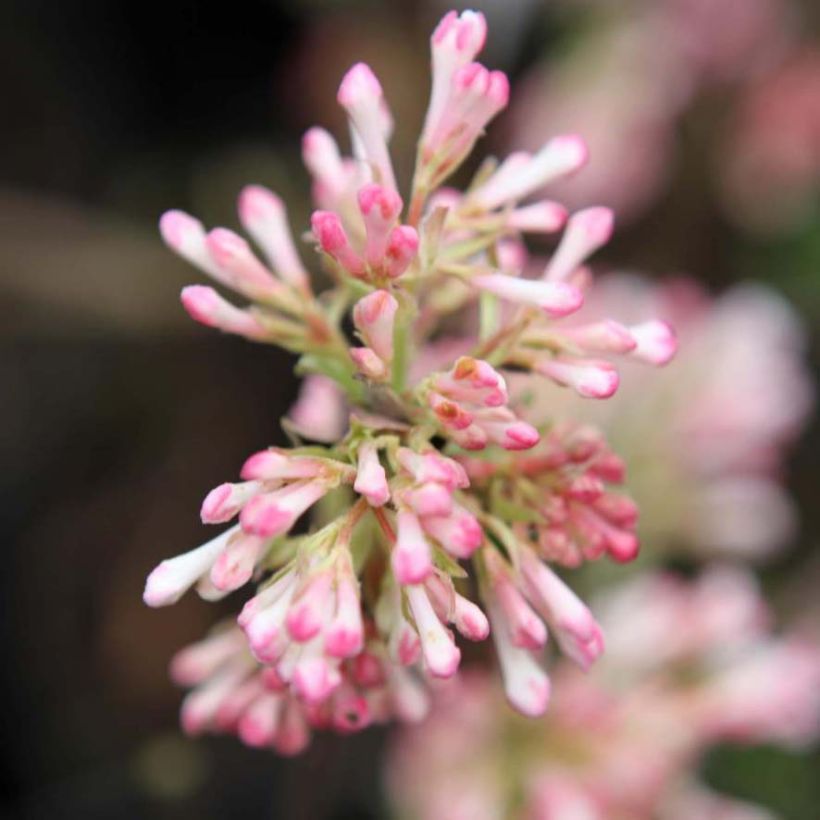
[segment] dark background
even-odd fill
[[[295,225],[306,225],[308,179],[299,162],[299,135],[316,120],[342,131],[333,99],[340,74],[357,58],[370,59],[396,100],[398,171],[406,176],[427,90],[426,39],[441,10],[418,3],[136,2],[5,0],[0,5],[0,308],[0,362],[4,399],[0,405],[0,513],[4,532],[2,586],[2,816],[11,818],[256,817],[320,818],[375,817],[383,812],[378,786],[381,733],[318,740],[304,758],[290,762],[243,748],[232,739],[184,740],[175,728],[179,694],[166,679],[167,662],[176,647],[199,636],[216,618],[215,607],[190,597],[171,610],[149,611],[140,600],[145,575],[160,559],[195,546],[207,535],[196,514],[207,489],[235,475],[246,453],[281,440],[277,422],[295,396],[288,356],[193,327],[178,306],[177,291],[197,276],[166,252],[154,230],[158,215],[170,206],[190,209],[209,223],[235,224],[231,205],[240,186],[253,180],[272,185],[289,198]],[[820,245],[816,233],[770,244],[739,239],[697,190],[707,170],[701,150],[715,101],[707,101],[682,128],[683,161],[659,206],[616,240],[610,257],[663,273],[687,269],[717,289],[750,273],[774,280],[800,302],[809,323],[817,327]],[[803,441],[793,462],[792,484],[805,511],[798,558],[817,543],[816,466],[820,445],[816,428]],[[530,4],[518,49],[504,65],[516,78],[549,43],[561,41],[566,21]]]

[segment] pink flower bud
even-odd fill
[[[438,618],[423,586],[412,585],[405,588],[410,609],[416,624],[422,648],[422,652],[427,669],[432,676],[440,678],[450,678],[457,671],[461,655],[451,635]]]
[[[492,634],[502,674],[505,692],[510,703],[516,710],[529,717],[538,717],[546,711],[550,694],[550,682],[546,674],[527,650],[514,646],[509,635],[504,626],[504,617],[497,602],[491,598],[488,602],[488,611],[492,628]]]
[[[361,257],[351,246],[346,232],[338,214],[326,211],[315,211],[311,217],[311,224],[313,233],[316,237],[323,251],[336,261],[340,266],[352,276],[359,278],[365,277],[365,265]]]
[[[377,290],[360,299],[353,308],[353,321],[364,343],[375,352],[383,362],[388,363],[392,361],[393,355],[393,343],[395,316],[398,309],[398,302],[387,290]]]
[[[490,365],[486,362],[465,356],[458,359],[449,373],[436,376],[433,383],[437,391],[455,402],[467,402],[492,407],[497,407],[507,404],[508,394],[506,384],[502,376]]]
[[[336,610],[332,620],[325,634],[325,651],[333,657],[348,658],[354,657],[361,652],[364,642],[364,630],[361,612],[361,603],[358,591],[352,578],[344,577],[338,581],[336,592]]]
[[[214,563],[227,546],[228,542],[239,530],[239,526],[234,526],[198,548],[161,562],[149,575],[146,581],[143,599],[148,606],[155,607],[166,606],[177,602],[188,589],[196,583],[199,578],[209,572]]]
[[[477,410],[475,414],[475,422],[485,433],[490,441],[508,450],[521,450],[528,449],[536,445],[540,439],[538,431],[531,425],[517,418],[512,411],[504,407]]]
[[[552,182],[575,172],[585,164],[588,158],[588,150],[583,140],[575,135],[553,137],[533,156],[525,163],[523,154],[515,154],[516,159],[509,164],[503,163],[495,174],[473,194],[472,198],[486,209],[491,209],[507,203],[518,201]]]
[[[485,17],[479,12],[465,11],[460,15],[451,10],[440,22],[431,38],[432,64],[432,87],[430,101],[426,115],[422,138],[422,142],[426,142],[439,121],[447,105],[454,74],[460,68],[473,61],[484,45],[487,30]]]
[[[412,509],[417,515],[422,516],[449,515],[452,511],[453,505],[452,490],[447,486],[431,482],[402,492],[401,501]]]
[[[509,214],[507,222],[508,227],[514,230],[530,233],[552,233],[561,229],[567,221],[567,209],[555,202],[545,200],[514,210]]]
[[[423,534],[418,517],[410,511],[399,511],[397,518],[397,539],[392,551],[391,562],[394,574],[398,582],[403,585],[421,583],[432,571],[432,555],[430,546]]]
[[[325,482],[317,480],[305,480],[296,482],[281,489],[255,496],[243,509],[240,516],[241,526],[246,532],[265,537],[271,537],[288,532],[302,514],[328,491],[328,487]]]
[[[385,139],[383,125],[383,92],[380,84],[370,68],[365,63],[358,63],[351,68],[343,78],[337,96],[338,103],[345,109],[358,136],[361,140],[365,157],[371,163],[377,174],[377,182],[393,190],[397,188]]]
[[[328,569],[311,576],[296,594],[288,611],[285,623],[290,636],[296,641],[304,643],[317,635],[322,627],[332,582],[332,574]]]
[[[612,396],[617,390],[619,383],[618,373],[612,364],[603,360],[592,360],[553,358],[546,358],[538,361],[535,366],[536,371],[550,378],[559,384],[571,387],[582,397],[602,399]]]
[[[366,238],[365,259],[370,267],[376,269],[381,267],[386,254],[389,235],[391,230],[395,225],[403,205],[401,198],[394,190],[375,184],[367,184],[358,191],[358,204],[365,224]]]
[[[260,482],[250,481],[240,484],[224,483],[210,491],[203,502],[200,513],[203,523],[213,524],[226,522],[233,518],[247,502],[251,498],[260,491]]]
[[[483,541],[483,531],[477,519],[467,510],[453,501],[451,514],[427,516],[422,519],[422,526],[425,532],[432,537],[446,550],[455,557],[465,559],[471,556]]]
[[[271,745],[276,735],[283,704],[281,696],[274,694],[264,694],[256,699],[243,714],[239,720],[237,728],[237,735],[243,743],[253,748],[260,748]]]
[[[325,129],[314,127],[306,132],[302,140],[302,154],[303,160],[313,179],[313,191],[314,199],[321,208],[331,210],[336,209],[351,183],[351,170],[342,158],[335,140]]]
[[[597,250],[609,241],[613,230],[613,214],[610,209],[602,207],[592,207],[574,213],[569,219],[560,243],[545,269],[544,278],[554,281],[565,280],[572,275],[583,262]]]
[[[513,582],[507,569],[493,549],[484,553],[487,567],[493,587],[493,593],[503,619],[503,628],[507,630],[514,646],[532,650],[544,648],[549,635],[543,622],[528,604]]]
[[[302,383],[297,400],[288,412],[289,419],[303,437],[322,442],[335,442],[341,438],[347,428],[348,418],[343,394],[335,381],[328,377],[317,374],[311,374],[306,377]]]
[[[210,635],[205,639],[186,647],[175,654],[170,664],[170,676],[174,682],[181,686],[194,686],[209,678],[230,659],[242,651],[243,645],[242,633],[235,629],[226,629]]]
[[[603,636],[600,628],[589,610],[561,579],[529,549],[523,549],[520,554],[522,575],[534,604],[547,620],[564,652],[586,671],[604,650]]]
[[[631,356],[642,361],[659,366],[667,364],[674,356],[677,350],[677,340],[674,330],[665,322],[658,320],[652,320],[632,326],[628,329],[638,344]]]
[[[294,692],[308,704],[313,705],[323,703],[341,683],[341,675],[338,669],[321,656],[314,656],[299,660],[294,670],[292,681]]]
[[[583,303],[583,294],[576,288],[563,282],[551,282],[539,280],[528,280],[502,274],[484,274],[470,278],[471,284],[480,289],[494,294],[505,300],[517,303],[533,305],[541,309],[550,316],[558,318],[573,313],[579,309]]]
[[[228,590],[232,591],[248,583],[264,546],[263,540],[257,536],[239,532],[232,538],[211,567],[211,583],[218,589],[224,591]]]
[[[380,463],[376,446],[371,442],[364,442],[359,448],[357,473],[354,485],[354,490],[361,495],[365,496],[371,506],[378,507],[383,505],[390,499],[390,490],[387,482],[385,470]]]
[[[255,256],[246,241],[234,232],[224,228],[215,228],[207,234],[205,241],[209,252],[216,265],[226,272],[233,288],[249,296],[263,298],[268,295],[277,296],[281,291],[281,285]]]
[[[419,244],[418,234],[413,227],[405,225],[399,225],[392,230],[389,237],[384,265],[386,275],[392,279],[396,279],[403,275],[417,255]]]
[[[240,476],[246,480],[260,480],[264,481],[287,480],[317,477],[325,468],[326,462],[321,459],[307,456],[291,456],[288,451],[275,448],[270,448],[251,455],[245,462],[241,469]]]
[[[561,330],[561,335],[586,352],[593,353],[612,353],[623,354],[635,350],[637,343],[630,329],[615,321],[607,319],[602,321]]]
[[[369,347],[354,347],[349,349],[349,353],[359,372],[364,376],[372,381],[378,382],[385,381],[389,375],[389,371],[385,362]]]
[[[207,248],[205,239],[206,233],[200,221],[180,210],[171,210],[166,212],[161,216],[159,225],[161,234],[166,245],[186,260],[222,284],[231,286],[230,277],[216,265]]]
[[[467,450],[480,450],[485,448],[488,442],[488,435],[481,427],[474,423],[462,429],[449,429],[448,434],[457,445]]]
[[[465,488],[469,486],[469,480],[463,466],[456,461],[445,456],[434,450],[422,453],[418,453],[408,448],[403,448],[398,449],[398,460],[403,469],[411,475],[417,483],[435,482],[452,488]]]
[[[443,426],[452,431],[464,430],[473,424],[473,415],[459,404],[449,400],[440,394],[430,390],[427,396],[428,403],[436,416]]]
[[[270,334],[252,313],[238,308],[226,301],[214,290],[207,286],[194,285],[183,288],[180,300],[188,314],[196,321],[209,327],[216,328],[224,332],[236,334],[252,340],[270,340]]]
[[[264,187],[257,185],[249,185],[242,190],[239,197],[238,208],[240,219],[243,226],[262,249],[276,272],[282,279],[294,287],[305,291],[309,286],[309,276],[302,263],[293,241],[284,205],[279,197]]]
[[[294,756],[304,751],[310,741],[310,731],[304,716],[301,705],[291,699],[285,705],[280,721],[279,730],[273,741],[273,747],[280,754],[287,756]]]

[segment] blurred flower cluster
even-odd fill
[[[581,18],[569,47],[548,55],[525,80],[513,110],[512,143],[534,145],[542,135],[571,124],[587,137],[594,159],[578,185],[558,187],[558,194],[571,204],[591,198],[616,208],[624,221],[643,215],[660,197],[679,157],[678,124],[697,108],[717,102],[724,110],[717,134],[709,139],[709,161],[725,216],[746,230],[769,233],[798,227],[811,214],[820,175],[820,52],[803,36],[806,28],[795,5],[784,0],[747,0],[716,3],[705,0],[628,0],[615,4],[594,0],[584,4],[562,3],[557,8]]]
[[[604,207],[574,211],[541,196],[542,188],[579,170],[587,160],[586,144],[576,135],[553,136],[534,153],[520,152],[482,163],[465,192],[442,186],[467,157],[486,126],[508,103],[508,78],[473,61],[484,44],[487,23],[479,12],[450,12],[432,33],[432,87],[406,210],[387,145],[394,125],[380,83],[368,66],[359,62],[344,75],[337,97],[349,120],[353,156],[343,156],[330,132],[312,127],[303,138],[303,157],[314,183],[309,240],[332,284],[318,293],[293,240],[283,200],[266,188],[248,185],[239,196],[239,221],[264,255],[263,263],[245,239],[225,227],[207,231],[196,218],[176,210],[163,215],[160,226],[166,245],[251,306],[239,308],[210,286],[186,286],[181,301],[192,318],[210,327],[299,354],[298,371],[309,378],[286,426],[294,446],[261,450],[244,461],[239,482],[219,485],[202,502],[204,524],[236,523],[197,549],[162,562],[148,577],[143,598],[152,607],[171,605],[193,586],[205,600],[218,600],[254,580],[258,587],[237,618],[176,655],[171,675],[191,690],[181,710],[187,732],[233,731],[247,744],[295,754],[307,745],[312,727],[351,732],[394,717],[418,720],[428,709],[428,681],[455,676],[462,656],[454,632],[473,642],[492,636],[509,702],[527,716],[543,714],[551,686],[540,659],[550,632],[571,660],[586,670],[603,652],[602,632],[589,609],[549,565],[573,567],[605,556],[627,563],[638,553],[636,505],[621,491],[626,466],[596,429],[575,420],[529,422],[507,383],[512,370],[569,389],[585,399],[608,399],[619,386],[618,360],[664,366],[676,352],[676,337],[667,322],[647,317],[627,325],[613,320],[558,321],[577,314],[592,290],[587,259],[611,237],[614,216]],[[561,234],[548,261],[532,276],[522,234]],[[453,344],[443,327],[471,321],[475,332]],[[311,509],[311,528],[297,535],[296,522]]]

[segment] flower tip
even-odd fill
[[[227,228],[213,228],[206,236],[206,245],[217,265],[229,265],[239,257],[249,252],[249,244],[240,236]]]
[[[159,227],[162,238],[169,247],[174,250],[179,250],[185,243],[186,238],[193,233],[202,231],[202,224],[193,217],[181,210],[169,210],[162,214],[159,221]]]
[[[583,398],[606,399],[615,394],[619,386],[619,373],[614,369],[609,369],[602,366],[597,368],[590,368],[577,383],[576,390]]]
[[[661,320],[651,320],[630,328],[630,332],[636,341],[636,346],[633,352],[633,356],[647,363],[658,366],[664,366],[675,356],[678,346],[677,337],[673,328],[667,323]]]
[[[143,600],[146,605],[152,608],[157,608],[173,604],[180,598],[184,589],[180,590],[167,561],[163,561],[151,571],[147,578],[143,594]]]
[[[543,311],[554,318],[559,318],[572,314],[581,308],[584,302],[584,295],[582,291],[572,284],[561,282],[554,282],[549,294],[549,298],[543,302],[540,306]]]
[[[360,62],[351,67],[342,79],[337,95],[337,101],[345,108],[356,105],[365,100],[375,98],[381,98],[383,93],[380,83],[372,70],[367,64]]]
[[[357,195],[358,204],[363,215],[367,217],[376,209],[381,218],[386,221],[395,219],[401,211],[403,204],[402,200],[398,193],[392,189],[373,183],[369,183],[360,188]]]
[[[348,243],[347,237],[339,217],[336,213],[320,210],[313,213],[311,217],[311,228],[322,249],[330,255],[346,247]]]
[[[549,704],[551,688],[549,678],[540,670],[520,681],[514,689],[510,687],[507,688],[507,697],[511,705],[519,712],[528,717],[539,717],[545,713]]]
[[[567,228],[583,231],[591,245],[599,247],[610,240],[614,227],[614,213],[609,207],[595,206],[577,212],[570,217]]]
[[[571,173],[580,169],[589,161],[589,149],[584,139],[577,134],[555,136],[548,144],[563,172],[564,173]]]
[[[247,185],[241,191],[238,198],[238,210],[242,224],[257,224],[272,215],[278,215],[284,213],[284,206],[280,198],[274,193],[263,186],[255,185]]]

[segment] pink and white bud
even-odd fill
[[[348,424],[348,416],[343,395],[337,383],[329,377],[317,374],[311,374],[306,377],[301,385],[298,398],[288,412],[289,419],[303,437],[322,442],[334,443],[343,436]]]
[[[380,83],[369,67],[363,63],[357,63],[345,75],[338,90],[337,99],[340,105],[345,109],[362,144],[364,155],[376,172],[377,182],[393,190],[397,188],[384,134],[383,92]]]
[[[609,241],[613,231],[614,217],[610,209],[603,207],[592,207],[576,212],[570,217],[560,242],[544,271],[544,278],[554,281],[566,281],[581,265],[592,254]]]
[[[239,196],[238,209],[241,223],[263,251],[276,273],[286,282],[296,288],[304,291],[309,288],[309,276],[298,254],[287,219],[286,209],[281,199],[274,193],[259,185],[249,185],[242,190]]]
[[[159,224],[161,235],[167,246],[183,258],[222,284],[231,286],[230,278],[216,264],[209,253],[206,243],[206,233],[201,222],[183,211],[177,210],[169,210],[161,216]]]
[[[209,492],[203,502],[200,513],[202,522],[208,524],[224,523],[232,519],[252,497],[260,491],[261,483],[254,480],[238,484],[224,483]]]
[[[473,423],[473,414],[458,403],[450,400],[435,391],[430,391],[427,395],[427,401],[433,412],[444,427],[451,431],[462,431],[470,427]]]
[[[417,232],[413,227],[406,225],[399,225],[392,230],[389,236],[384,264],[384,272],[391,279],[396,279],[403,275],[416,257],[418,252],[419,244],[419,237]]]
[[[342,678],[338,668],[321,655],[307,657],[298,661],[293,672],[292,685],[295,694],[309,705],[319,704],[326,700],[341,683]]]
[[[539,442],[540,436],[538,432],[532,425],[517,418],[513,412],[506,407],[479,409],[475,413],[475,424],[482,429],[490,441],[508,450],[523,450],[532,448]]]
[[[285,622],[289,634],[296,641],[303,643],[309,641],[317,635],[323,626],[328,605],[328,597],[330,593],[333,577],[330,570],[325,570],[315,574],[308,579],[300,590],[295,595],[287,614]]]
[[[287,756],[294,756],[304,751],[310,741],[310,731],[301,706],[294,699],[289,699],[286,703],[280,721],[279,730],[273,742],[274,749],[280,754]]]
[[[371,506],[378,507],[384,505],[390,498],[390,492],[385,471],[379,460],[377,447],[371,442],[365,442],[359,447],[358,454],[357,474],[354,484],[354,490],[361,495],[365,496]]]
[[[479,12],[467,10],[459,14],[455,11],[451,11],[440,21],[431,38],[432,70],[432,90],[423,132],[424,136],[428,137],[443,113],[447,104],[454,74],[460,68],[473,61],[482,48],[486,39],[487,27],[485,17]]]
[[[507,218],[507,226],[514,230],[527,233],[553,233],[561,229],[566,223],[568,214],[566,208],[558,203],[549,200],[544,200],[512,211]]]
[[[408,448],[403,447],[398,450],[398,460],[402,468],[413,477],[417,483],[435,482],[447,486],[452,489],[459,488],[463,489],[469,486],[469,480],[465,471],[461,464],[454,460],[442,455],[436,450],[420,453],[414,451]]]
[[[613,395],[617,390],[619,383],[618,373],[612,364],[604,360],[568,359],[557,357],[540,359],[535,365],[535,370],[561,385],[573,388],[579,395],[585,398],[605,399]]]
[[[203,684],[192,690],[183,700],[180,715],[182,727],[186,734],[193,736],[198,735],[212,726],[219,709],[223,703],[243,682],[247,675],[247,669],[241,665],[233,665],[219,672]]]
[[[588,150],[584,141],[578,135],[567,135],[551,138],[526,164],[519,158],[510,166],[502,165],[493,177],[477,190],[472,198],[485,208],[491,209],[510,202],[518,201],[547,185],[577,171],[586,164],[588,157]]]
[[[257,699],[265,694],[265,689],[261,675],[256,675],[243,682],[224,698],[216,712],[213,719],[213,726],[217,731],[226,732],[237,732],[240,718]]]
[[[536,306],[551,317],[559,318],[573,313],[579,309],[583,303],[583,294],[574,286],[561,282],[522,279],[504,274],[482,274],[471,278],[469,282],[481,290],[492,293],[505,300],[516,303]]]
[[[350,169],[342,158],[336,140],[325,130],[318,127],[312,127],[304,135],[302,141],[302,158],[313,179],[313,198],[322,209],[334,210],[339,206],[339,201],[349,188],[351,180]]]
[[[217,589],[223,591],[232,591],[241,587],[251,579],[256,564],[262,553],[265,541],[258,536],[240,532],[231,539],[217,558],[210,571],[210,580]]]
[[[245,633],[250,648],[255,658],[262,663],[274,663],[280,658],[290,644],[290,639],[285,628],[285,620],[296,589],[296,577],[291,573],[247,602],[240,615],[238,621]]]
[[[350,577],[343,577],[338,580],[336,591],[336,608],[332,619],[325,633],[325,651],[331,656],[341,658],[349,658],[354,657],[360,653],[364,644],[364,630],[361,611],[361,602],[355,581]]]
[[[283,286],[261,262],[257,259],[246,240],[234,232],[224,228],[215,228],[208,233],[205,240],[208,251],[217,266],[227,274],[227,278],[233,288],[251,298],[263,299],[267,297],[275,298],[281,295]]]
[[[410,610],[414,618],[421,643],[422,653],[427,669],[432,676],[440,678],[448,678],[455,674],[460,662],[461,654],[451,635],[438,618],[423,586],[410,584],[405,590]]]
[[[357,196],[360,211],[365,225],[366,237],[365,258],[368,265],[376,270],[381,267],[387,250],[390,231],[395,226],[403,206],[401,198],[395,190],[374,184],[367,184],[360,189]]]
[[[467,402],[492,407],[498,407],[506,404],[509,398],[505,379],[487,362],[464,356],[458,359],[448,373],[437,375],[433,381],[434,388],[444,396],[457,402]]]
[[[637,342],[630,329],[619,323],[610,319],[602,320],[602,321],[560,330],[560,335],[585,352],[590,353],[603,353],[624,354],[634,351],[637,346]]]
[[[403,585],[418,584],[428,577],[433,568],[431,547],[424,535],[418,517],[412,512],[403,510],[398,513],[397,520],[397,538],[392,550],[391,559],[392,569],[397,581]]]
[[[662,320],[651,320],[632,326],[628,329],[638,344],[632,353],[633,357],[647,363],[659,366],[667,364],[674,356],[677,350],[677,337],[672,327]]]
[[[506,695],[510,703],[516,710],[529,717],[538,717],[546,711],[550,695],[550,682],[548,676],[527,650],[514,646],[504,625],[504,617],[499,608],[499,604],[491,599],[488,602],[488,611],[492,628],[492,634],[501,670]]]
[[[213,289],[207,286],[193,285],[182,288],[181,301],[187,313],[197,322],[224,332],[239,335],[249,339],[262,341],[270,339],[271,335],[258,319],[249,311],[240,309],[228,302]]]
[[[442,621],[446,621],[453,624],[462,635],[470,640],[477,641],[485,640],[488,636],[490,631],[489,622],[480,608],[474,603],[455,591],[452,581],[449,577],[440,573],[433,573],[425,583],[425,587],[437,614]]]
[[[290,530],[300,516],[329,490],[327,483],[320,480],[305,480],[296,482],[281,489],[255,496],[243,509],[240,516],[241,526],[246,532],[265,537],[271,537],[283,534]]]
[[[389,376],[389,370],[387,364],[377,355],[375,351],[368,347],[354,347],[349,349],[349,353],[358,371],[366,378],[372,381],[377,382],[385,381]]]
[[[244,744],[253,748],[263,748],[271,745],[276,736],[283,707],[283,698],[276,694],[268,693],[260,696],[248,707],[239,719],[237,726],[237,735]]]
[[[307,456],[293,456],[288,451],[276,448],[270,448],[251,455],[242,466],[240,474],[242,478],[248,481],[256,480],[260,481],[291,480],[317,477],[326,469],[326,462],[321,459]]]
[[[395,317],[399,306],[397,300],[387,290],[377,290],[360,299],[353,308],[353,319],[355,327],[366,346],[374,350],[382,361],[388,363],[392,361],[393,355]]]
[[[241,632],[235,629],[226,629],[210,635],[206,638],[182,649],[175,654],[170,665],[170,676],[175,683],[182,686],[195,686],[209,678],[228,661],[242,652],[244,640]]]
[[[603,633],[589,610],[566,584],[529,549],[523,549],[520,554],[520,565],[523,579],[532,603],[546,619],[564,652],[586,671],[604,651]]]
[[[544,623],[527,603],[524,597],[513,582],[509,571],[504,565],[493,549],[485,552],[485,560],[493,590],[493,596],[498,606],[498,612],[502,619],[501,624],[507,631],[514,646],[532,650],[542,649],[546,644],[549,635]]]
[[[146,582],[143,599],[148,606],[155,607],[166,606],[177,602],[187,590],[197,582],[201,577],[209,572],[214,563],[225,549],[230,539],[239,532],[239,526],[234,526],[198,548],[161,562],[149,575]]]
[[[362,279],[366,273],[365,263],[359,254],[352,247],[339,215],[333,212],[325,211],[314,211],[311,217],[311,223],[312,231],[323,251],[336,261],[338,265],[352,276]]]
[[[442,516],[427,516],[422,519],[422,526],[425,532],[432,537],[448,552],[456,558],[468,559],[483,542],[483,531],[476,517],[457,502],[453,501],[451,514]]]
[[[483,428],[473,423],[462,429],[449,428],[448,435],[456,444],[464,449],[472,451],[484,449],[487,445],[489,438]]]
[[[401,502],[408,507],[418,516],[445,516],[450,515],[453,509],[453,503],[452,490],[447,486],[431,482],[401,492]]]

